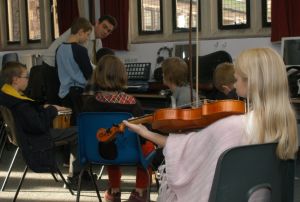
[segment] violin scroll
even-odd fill
[[[121,123],[122,124],[114,125],[110,128],[107,129],[103,128],[99,128],[96,134],[98,141],[103,142],[109,142],[113,140],[118,133],[123,133],[125,129],[125,125]]]

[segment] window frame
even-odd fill
[[[222,24],[223,20],[223,0],[218,0],[217,5],[217,9],[218,23],[218,27],[220,30],[224,30],[245,29],[250,28],[251,22],[251,13],[250,4],[250,0],[246,0],[246,22],[245,24],[233,25],[224,25]]]
[[[21,34],[22,36],[21,29],[21,23],[20,19],[21,13],[19,10],[19,17],[18,21],[19,19],[20,33],[20,40],[18,41],[9,41],[9,29],[8,14],[8,5],[7,0],[5,0],[4,3],[4,8],[5,16],[5,20],[6,34],[3,35],[6,35],[6,40],[8,45],[14,45],[21,44],[22,37]],[[20,9],[21,9],[20,7],[20,3],[18,0],[19,8]]]
[[[53,0],[50,0],[50,12],[49,10],[50,14],[50,18],[51,30],[51,35],[53,42],[55,39],[55,34],[54,31],[55,33],[54,26],[54,19],[53,14],[54,10],[53,5]]]
[[[142,30],[142,19],[141,2],[143,0],[137,0],[138,19],[138,31],[139,35],[145,35],[160,34],[164,32],[163,19],[163,5],[162,0],[158,0],[160,1],[160,25],[161,29],[156,31],[146,31]]]
[[[263,0],[261,1],[262,5],[261,4],[262,8],[262,27],[271,27],[271,22],[267,22],[267,0]]]
[[[24,0],[18,0],[20,8],[20,42],[8,42],[8,34],[7,13],[7,4],[6,0],[0,0],[0,12],[5,14],[0,16],[0,21],[1,39],[0,37],[1,42],[0,51],[32,50],[37,49],[47,49],[54,39],[52,37],[52,30],[54,29],[51,24],[51,7],[50,0],[38,0],[40,3],[40,10],[41,36],[41,40],[37,42],[28,41],[27,25],[26,12],[26,6]]]
[[[173,33],[180,33],[189,32],[190,29],[188,28],[178,28],[177,25],[176,7],[176,0],[172,0],[172,23]],[[197,10],[198,14],[197,17],[198,15],[198,31],[202,30],[201,29],[201,5],[200,7],[201,1],[198,0],[198,6]],[[192,30],[194,32],[196,31],[196,27],[193,27]]]

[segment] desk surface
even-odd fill
[[[292,104],[300,104],[300,98],[292,98],[291,101]]]
[[[152,98],[163,99],[167,99],[168,97],[164,95],[157,94],[153,94],[152,92],[152,94],[146,93],[135,93],[133,94],[131,93],[129,94],[137,98]]]
[[[151,113],[157,109],[169,107],[170,105],[170,99],[168,96],[157,94],[159,93],[136,93],[132,94],[133,93],[129,94],[133,96],[138,100],[139,100],[143,108],[147,113]]]

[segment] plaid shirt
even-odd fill
[[[100,92],[98,94],[97,92],[95,97],[97,101],[102,102],[109,103],[126,104],[136,104],[136,99],[134,97],[123,92],[122,92],[115,94],[104,94]]]

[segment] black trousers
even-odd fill
[[[77,124],[77,117],[82,110],[83,103],[82,98],[82,94],[84,90],[83,88],[75,86],[71,87],[70,86],[69,92],[62,100],[62,105],[66,107],[68,107],[72,109],[72,113],[70,123],[71,126],[76,126]]]
[[[68,145],[70,149],[70,157],[69,162],[70,160],[69,173],[69,177],[73,177],[73,175],[77,175],[79,174],[81,170],[81,166],[78,158],[77,157],[77,152],[78,148],[77,139],[78,135],[77,134],[77,128],[75,127],[69,127],[71,128],[59,129],[50,129],[50,133],[53,140],[54,144],[59,143],[64,143],[59,145]]]

